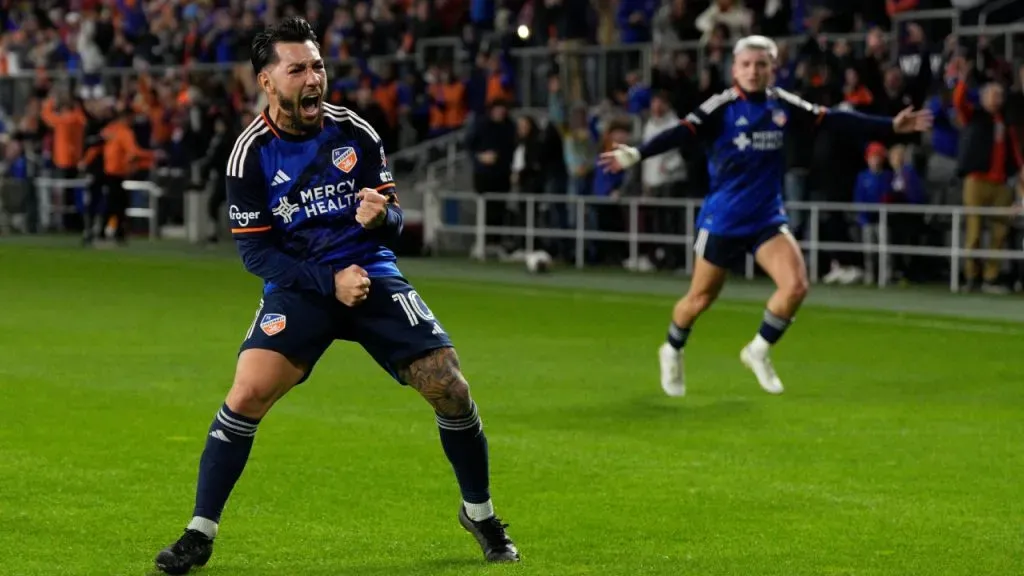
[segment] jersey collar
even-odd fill
[[[268,105],[261,113],[261,117],[270,129],[273,134],[278,138],[286,141],[299,142],[308,141],[318,136],[323,126],[321,122],[321,128],[301,135],[294,134],[284,131],[271,120]]]
[[[767,99],[771,89],[770,87],[763,91],[746,91],[740,87],[739,83],[735,83],[734,88],[740,96],[741,99],[757,102],[763,102]]]

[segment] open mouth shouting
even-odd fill
[[[299,101],[299,109],[303,119],[309,121],[317,119],[321,110],[321,95],[317,93],[303,95]]]

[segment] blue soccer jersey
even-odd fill
[[[252,122],[237,139],[226,167],[227,197],[232,234],[237,241],[247,268],[265,280],[268,290],[276,286],[309,290],[333,295],[333,273],[353,264],[361,266],[372,277],[400,276],[394,252],[386,245],[396,230],[401,228],[401,215],[380,137],[371,125],[348,109],[325,104],[323,127],[314,133],[301,136],[292,135],[275,127],[264,112]],[[355,219],[358,192],[366,187],[389,197],[388,226],[370,230],[364,229]]]
[[[832,111],[805,101],[792,93],[774,87],[758,93],[748,93],[734,87],[713,96],[684,118],[680,126],[664,132],[640,147],[641,158],[647,158],[694,141],[703,147],[708,158],[710,189],[698,218],[698,226],[712,234],[726,236],[748,236],[787,222],[783,200],[782,185],[786,169],[785,146],[785,131],[793,128],[808,129],[817,124],[852,128],[864,132],[892,133],[891,119]]]

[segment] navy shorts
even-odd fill
[[[373,277],[367,299],[354,307],[348,307],[333,298],[311,293],[275,288],[262,298],[254,320],[238,352],[253,348],[272,350],[308,367],[302,381],[308,378],[317,361],[336,339],[359,343],[393,378],[404,384],[396,373],[402,363],[417,358],[432,350],[452,346],[451,340],[415,289],[402,277]]]
[[[780,234],[790,234],[787,224],[776,224],[765,228],[754,234],[739,236],[729,236],[710,233],[707,229],[703,228],[699,230],[694,246],[694,250],[696,254],[712,264],[721,268],[729,269],[748,253],[754,254],[761,245]]]

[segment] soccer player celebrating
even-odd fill
[[[264,280],[263,297],[239,352],[233,385],[211,424],[201,458],[193,517],[181,538],[156,556],[156,567],[169,574],[182,574],[209,561],[222,510],[247,461],[259,423],[278,399],[308,378],[316,362],[334,340],[356,341],[396,380],[417,390],[434,409],[442,446],[454,470],[463,501],[457,515],[461,525],[476,538],[488,562],[518,562],[519,553],[493,509],[489,491],[488,448],[482,425],[452,342],[421,297],[401,275],[388,245],[401,234],[403,220],[379,134],[365,121],[348,109],[323,103],[328,81],[315,34],[308,22],[295,17],[255,35],[251,59],[259,84],[268,96],[268,106],[237,139],[226,168],[228,200],[232,232],[247,270]]]
[[[670,150],[698,145],[706,149],[711,188],[698,217],[698,232],[694,245],[697,260],[688,293],[675,304],[666,342],[659,349],[662,388],[669,396],[683,396],[686,390],[683,367],[683,350],[696,320],[714,302],[724,284],[728,269],[748,251],[776,284],[757,334],[740,352],[741,361],[753,372],[762,388],[771,394],[783,393],[783,386],[770,361],[769,350],[783,336],[808,292],[808,282],[802,252],[788,229],[782,194],[782,183],[785,171],[784,130],[816,126],[882,139],[892,134],[926,131],[932,124],[930,112],[905,109],[893,118],[830,110],[807,102],[793,94],[771,85],[777,56],[777,44],[763,36],[748,36],[735,45],[732,72],[736,85],[708,99],[674,128],[660,134],[637,148],[621,146],[600,156],[600,164],[607,170],[618,171]]]

